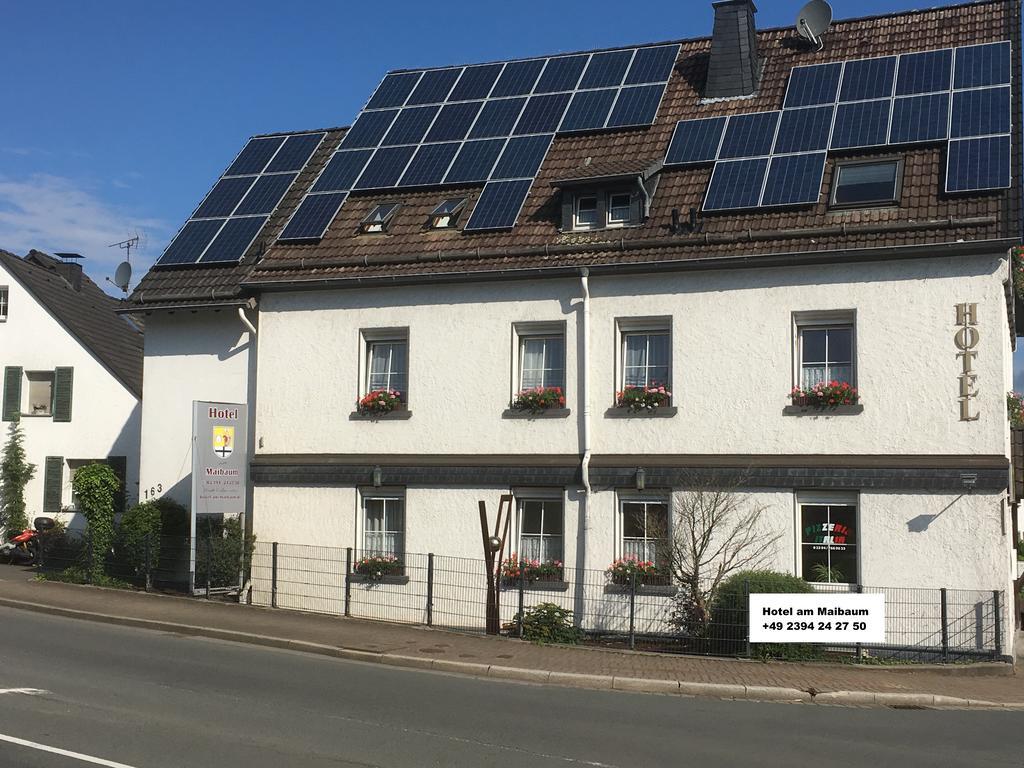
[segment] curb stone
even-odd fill
[[[0,597],[0,606],[76,619],[234,642],[391,666],[469,675],[473,677],[502,679],[589,689],[671,694],[734,700],[798,702],[840,706],[937,707],[1024,711],[1024,703],[1003,703],[919,693],[875,693],[863,691],[840,691],[812,693],[794,688],[694,682],[561,672],[452,661],[390,653],[383,653],[217,628],[84,611]]]

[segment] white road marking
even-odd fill
[[[33,688],[12,688],[8,689],[0,689],[0,695],[9,694],[19,694],[32,696],[49,694],[50,692],[46,690]]]
[[[108,768],[135,768],[126,764],[107,760],[71,751],[32,742],[11,736],[0,734],[0,741],[6,742],[20,746],[66,757],[83,762]]]

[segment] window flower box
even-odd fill
[[[643,387],[627,386],[621,391],[616,393],[616,408],[627,409],[632,413],[650,412],[666,407],[671,399],[672,393],[663,386],[657,385]]]
[[[793,405],[800,407],[812,407],[821,409],[857,405],[859,400],[858,391],[847,382],[833,381],[827,382],[820,382],[812,387],[804,389],[799,387],[794,387],[790,394]]]
[[[515,411],[524,411],[532,413],[537,413],[552,409],[564,409],[566,401],[561,387],[543,387],[539,386],[522,390],[517,393],[511,404],[511,409]]]
[[[510,557],[503,561],[501,567],[501,577],[502,583],[508,586],[517,586],[521,580],[531,584],[536,583],[564,583],[564,567],[562,561],[552,560],[542,562],[536,559],[528,560],[521,560],[515,552]]]
[[[401,559],[394,555],[368,555],[361,558],[354,563],[352,569],[354,575],[364,577],[362,580],[369,581],[383,581],[392,577],[403,575],[404,565]]]
[[[635,582],[637,586],[665,586],[669,584],[668,574],[649,560],[642,560],[632,554],[614,561],[605,572],[611,586],[630,587]]]
[[[362,415],[382,415],[406,408],[402,395],[398,390],[379,389],[370,391],[357,402],[357,412]]]

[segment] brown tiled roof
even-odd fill
[[[0,263],[104,365],[137,397],[142,396],[143,360],[143,334],[126,319],[117,314],[122,304],[102,290],[83,273],[81,277],[80,288],[76,289],[61,270],[65,269],[57,259],[37,251],[31,251],[24,259],[0,249]]]
[[[551,182],[552,186],[566,185],[571,182],[580,182],[619,178],[645,176],[658,170],[663,157],[647,158],[636,158],[604,159],[596,161],[584,162],[574,168],[564,171],[563,175]]]

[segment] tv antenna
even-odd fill
[[[799,34],[810,42],[820,51],[823,47],[821,36],[828,30],[833,18],[833,12],[829,3],[824,0],[810,0],[800,11],[797,18],[796,27]]]
[[[108,247],[118,247],[126,252],[126,256],[125,261],[121,262],[116,269],[114,279],[106,278],[107,281],[115,285],[126,295],[128,294],[130,282],[132,274],[132,267],[130,261],[130,255],[133,248],[138,248],[140,243],[140,237],[137,235],[129,239],[112,244]]]

